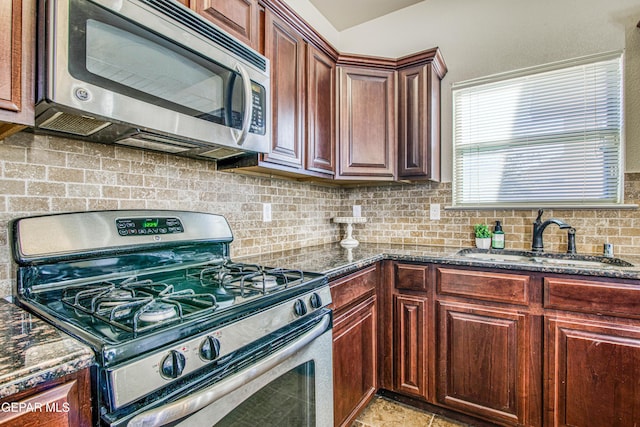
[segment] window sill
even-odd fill
[[[478,205],[474,206],[470,205],[460,206],[445,206],[444,210],[521,210],[544,209],[570,210],[597,209],[616,209],[620,210],[625,209],[637,209],[639,205],[635,204],[613,204],[591,205],[566,205],[558,204],[560,205],[544,204],[532,204],[530,205]]]

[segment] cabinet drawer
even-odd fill
[[[341,278],[330,283],[331,294],[333,303],[332,304],[333,310],[339,310],[347,305],[360,299],[365,295],[371,292],[375,292],[378,276],[377,264],[367,268],[343,278]]]
[[[408,264],[394,264],[394,278],[395,288],[399,289],[416,290],[427,290],[427,277],[428,267],[424,266]]]
[[[620,283],[587,281],[561,278],[544,278],[544,308],[557,309],[597,314],[612,315],[640,318],[640,287],[636,285]]]
[[[440,295],[448,295],[472,298],[491,301],[523,305],[528,305],[529,301],[529,289],[530,277],[526,275],[511,274],[442,268],[437,268],[437,290]]]

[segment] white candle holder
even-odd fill
[[[366,218],[362,217],[336,217],[332,219],[336,223],[342,223],[347,224],[345,237],[340,242],[340,246],[347,248],[353,248],[359,246],[359,241],[352,237],[353,229],[353,224],[366,222]]]

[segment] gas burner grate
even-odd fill
[[[154,282],[150,280],[138,281],[134,279],[128,279],[118,284],[107,282],[79,287],[65,289],[62,298],[62,302],[70,306],[79,314],[83,314],[107,323],[121,330],[135,334],[176,322],[207,315],[215,311],[219,307],[216,298],[212,293],[197,293],[190,289],[175,291],[172,285]]]
[[[222,264],[203,266],[192,269],[187,273],[188,277],[199,280],[200,284],[205,287],[223,288],[243,298],[259,295],[264,295],[288,288],[303,281],[304,277],[303,271],[278,268],[266,268],[258,265],[227,262]]]

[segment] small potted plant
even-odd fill
[[[474,228],[476,247],[482,249],[489,249],[491,246],[491,233],[488,226],[484,224],[475,224]]]

